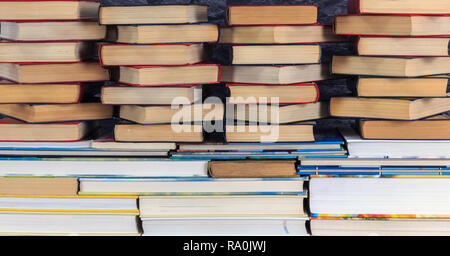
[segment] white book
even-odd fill
[[[91,140],[84,140],[86,141],[64,142],[0,142],[0,149],[34,149],[32,148],[39,149],[84,149],[89,148],[91,144]]]
[[[110,150],[52,150],[22,150],[24,149],[16,150],[0,150],[0,156],[55,156],[59,157],[62,156],[68,156],[79,157],[83,156],[98,157],[106,156],[121,157],[138,157],[136,156],[145,157],[164,157],[168,156],[168,151],[132,151],[128,150],[124,151]]]
[[[208,161],[175,160],[165,159],[137,158],[0,158],[0,176],[100,176],[139,177],[208,177]]]
[[[143,223],[144,236],[308,236],[306,225],[307,218],[283,218],[278,218],[146,218],[142,219]]]
[[[393,158],[450,158],[450,140],[376,140],[362,139],[354,129],[347,129],[343,130],[340,130],[346,142],[350,158],[386,158],[384,157]]]

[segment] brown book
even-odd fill
[[[224,108],[223,104],[194,104],[192,105],[182,106],[178,109],[170,106],[149,106],[127,105],[122,105],[120,108],[120,118],[143,124],[163,124],[185,122],[198,122],[216,120],[223,120],[224,116]]]
[[[412,139],[435,140],[443,139],[450,140],[450,115],[443,114],[422,120],[412,121],[401,121],[371,120],[360,120],[359,124],[362,137],[366,139]]]
[[[52,83],[75,82],[105,81],[109,80],[109,74],[107,69],[102,67],[98,62],[81,62],[79,63],[51,64],[28,64],[6,63],[0,63],[0,77],[19,83]]]
[[[54,103],[75,103],[79,102],[82,95],[83,85],[79,84],[22,84],[4,83],[0,83],[0,103],[27,103],[31,104]]]
[[[358,55],[375,56],[448,56],[448,48],[450,40],[449,38],[414,38],[382,37],[360,37],[357,42],[357,51]]]
[[[447,95],[448,78],[390,78],[368,77],[359,77],[356,87],[357,96],[366,97],[446,97]]]
[[[221,81],[224,82],[234,83],[263,84],[291,84],[325,80],[330,78],[329,65],[327,64],[309,64],[307,65],[298,65],[276,66],[249,66],[245,65],[239,66],[222,66],[222,72]]]
[[[445,74],[450,73],[450,57],[423,57],[411,58],[375,57],[351,56],[333,56],[332,67],[332,74],[339,74],[365,75],[376,76],[399,77],[416,77],[434,75]]]
[[[216,24],[199,24],[191,25],[187,25],[163,25],[141,26],[117,26],[117,38],[115,42],[135,44],[133,43],[147,44],[170,43],[217,42],[219,35],[219,30]]]
[[[176,124],[170,125],[151,125],[129,124],[119,124],[115,126],[114,131],[115,141],[132,142],[203,142],[203,130],[202,125],[180,125]]]
[[[254,5],[250,6],[238,5],[233,6],[229,6],[227,16],[229,25],[275,25],[286,24],[290,25],[299,24],[315,24],[317,21],[317,16],[318,10],[317,6],[311,5]]]
[[[446,14],[450,13],[450,5],[448,0],[429,0],[425,1],[419,0],[404,0],[400,1],[384,0],[351,0],[357,5],[356,12],[366,14],[382,14],[380,13],[392,14]]]
[[[226,126],[226,138],[227,142],[291,142],[314,141],[315,139],[314,137],[313,124],[303,124],[297,125],[298,124],[294,125],[235,125],[237,126],[229,125]]]
[[[99,48],[99,57],[103,65],[108,66],[118,66],[159,65],[183,65],[199,63],[208,60],[208,54],[204,45],[205,44],[167,44],[145,45],[104,44],[103,44]]]
[[[72,196],[77,195],[78,191],[78,178],[55,178],[33,177],[22,177],[18,178],[12,177],[0,177],[0,195],[41,195],[64,196]]]
[[[44,104],[40,105],[18,104],[0,104],[0,113],[29,123],[52,122],[77,121],[80,120],[96,120],[112,118],[113,106],[104,105],[99,103],[80,103],[78,104]]]
[[[51,123],[39,124],[31,124],[22,122],[9,118],[2,118],[0,121],[0,141],[20,141],[47,142],[52,141],[56,142],[65,141],[77,141],[82,139],[99,127],[96,123],[78,121],[78,122]]]
[[[144,6],[101,6],[99,12],[99,23],[103,25],[134,24],[171,24],[194,23],[203,23],[208,21],[207,12],[207,6],[197,5],[166,5]]]
[[[365,35],[388,36],[448,36],[450,33],[450,16],[434,16],[412,15],[407,16],[403,15],[337,15],[335,17],[334,30],[337,35]]]
[[[2,21],[0,24],[1,28],[0,37],[4,39],[19,41],[43,41],[66,40],[66,41],[73,40],[101,40],[105,38],[106,34],[106,27],[98,25],[98,23],[93,21],[57,22],[18,22]]]
[[[209,162],[209,172],[212,178],[253,178],[276,177],[296,177],[298,176],[295,164],[296,164],[296,160],[288,160],[254,161],[245,160],[243,161],[213,161]]]
[[[220,36],[219,43],[224,44],[283,44],[306,43],[338,42],[346,41],[345,37],[338,36],[334,35],[331,26],[319,25],[315,24],[315,25],[282,26],[236,26],[220,27]]]
[[[286,65],[291,64],[311,64],[320,62],[321,54],[321,49],[319,45],[241,45],[237,46],[232,46],[232,59],[231,64],[239,65],[266,64],[282,64]]]
[[[346,97],[333,97],[330,102],[330,112],[332,116],[345,117],[375,118],[384,119],[415,120],[443,113],[450,110],[450,98],[424,98],[418,99],[396,98],[368,98]]]

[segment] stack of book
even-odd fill
[[[358,56],[333,56],[332,73],[356,75],[355,89],[356,97],[344,97],[332,98],[330,110],[332,116],[359,118],[359,129],[363,139],[399,140],[450,140],[450,119],[446,112],[450,111],[450,97],[447,91],[450,69],[450,59],[448,51],[450,31],[450,8],[445,5],[439,5],[439,1],[431,1],[424,4],[419,1],[396,1],[381,1],[359,0],[350,3],[350,10],[358,14],[342,15],[335,16],[334,28],[337,35],[356,35],[356,45]]]
[[[220,65],[205,63],[210,59],[209,43],[217,41],[219,34],[217,25],[208,24],[207,6],[193,5],[157,5],[155,6],[100,6],[99,21],[101,25],[111,25],[110,34],[107,39],[115,43],[105,43],[100,46],[99,54],[102,65],[116,67],[112,79],[116,81],[117,85],[104,87],[102,91],[102,103],[110,105],[120,105],[120,117],[123,121],[115,126],[114,137],[116,142],[203,142],[203,120],[223,120],[224,110],[222,102],[203,104],[202,85],[218,83],[220,79]]]
[[[339,41],[343,39],[334,36],[330,27],[317,24],[317,6],[307,5],[288,5],[284,6],[268,5],[266,6],[229,6],[227,18],[229,26],[221,28],[221,37],[219,43],[226,44],[230,54],[230,65],[222,67],[222,81],[229,83],[230,98],[227,102],[227,114],[226,136],[227,142],[285,142],[314,141],[313,123],[303,122],[328,117],[328,106],[326,102],[318,102],[319,96],[319,90],[314,81],[329,79],[329,72],[327,64],[321,64],[321,46],[317,43]]]

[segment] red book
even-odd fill
[[[118,83],[134,86],[139,86],[143,87],[148,86],[180,86],[202,84],[211,84],[220,83],[221,72],[221,68],[219,64],[191,64],[193,65],[170,66],[121,66],[119,69],[119,76]]]
[[[381,14],[402,15],[409,14],[432,15],[441,15],[450,14],[450,4],[448,0],[403,0],[399,1],[387,0],[348,0],[348,13],[353,14]]]
[[[74,20],[97,20],[97,14],[100,3],[96,0],[47,0],[43,1],[29,0],[0,0],[0,20],[5,21],[51,21]]]
[[[317,102],[319,98],[319,90],[316,83],[303,83],[301,84],[277,85],[247,84],[226,84],[230,91],[230,98],[228,103],[233,104],[272,104],[276,103],[281,104],[290,104],[313,103]]]
[[[280,25],[278,24],[289,25],[313,24],[317,23],[317,19],[318,5],[232,5],[228,7],[227,13],[227,19],[228,25]]]

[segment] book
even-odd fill
[[[147,196],[139,197],[140,213],[141,218],[190,218],[194,217],[199,218],[207,218],[246,217],[259,218],[278,217],[283,216],[288,217],[306,217],[303,205],[304,196],[294,195],[265,195],[261,196],[255,195],[241,195],[239,196]]]
[[[285,160],[279,161],[275,160],[271,161],[256,161],[246,160],[244,161],[213,161],[209,162],[209,173],[211,177],[216,178],[255,178],[262,177],[297,177],[297,172],[295,167],[296,161],[283,161]]]
[[[160,5],[146,6],[140,5],[142,6],[101,6],[98,15],[100,24],[105,25],[118,25],[141,24],[172,24],[195,23],[208,22],[207,11],[208,6],[198,5]]]
[[[357,96],[364,97],[445,97],[448,95],[447,90],[449,79],[447,78],[393,78],[371,77],[359,77],[355,86]]]
[[[73,22],[69,21],[59,22],[23,22],[1,21],[0,24],[1,28],[0,35],[1,38],[15,41],[61,41],[84,40],[103,40],[106,35],[106,30],[105,26],[100,26],[97,22],[85,21],[79,21]]]
[[[77,178],[47,178],[41,177],[37,178],[29,177],[0,177],[0,194],[5,195],[44,195],[67,196],[72,196],[77,195],[78,191],[78,182]]]
[[[17,42],[2,40],[0,42],[0,63],[7,63],[11,62],[16,63],[65,63],[78,62],[92,58],[94,54],[93,45],[88,42],[47,42],[43,43],[37,42]]]
[[[124,66],[147,65],[183,65],[199,63],[208,60],[208,54],[204,45],[205,44],[165,44],[143,45],[110,44],[109,44],[101,44],[99,48],[99,57],[103,66]]]
[[[330,103],[330,113],[332,116],[343,117],[352,117],[369,118],[388,119],[411,120],[416,120],[446,112],[446,111],[450,110],[450,98],[420,98],[416,99],[400,98],[368,98],[346,97],[332,97]]]
[[[403,38],[395,37],[359,37],[356,42],[356,51],[358,55],[365,56],[448,56],[448,49],[450,39],[437,37],[433,38],[413,38],[401,37]]]
[[[361,75],[376,76],[399,77],[415,77],[445,74],[450,73],[450,57],[421,57],[411,58],[375,57],[353,56],[333,56],[332,67],[332,74],[346,74]]]
[[[202,100],[200,95],[202,91],[199,87],[195,86],[183,87],[148,87],[114,86],[105,86],[107,87],[102,87],[101,98],[103,104],[126,105],[171,105],[172,103],[181,104],[189,104],[200,101]],[[184,102],[177,102],[176,99],[181,96]]]
[[[143,232],[143,236],[177,236],[181,235],[190,236],[234,236],[238,235],[245,236],[308,236],[308,232],[306,228],[306,218],[288,218],[284,217],[272,218],[219,218],[216,217],[212,218],[142,218]]]
[[[63,213],[73,213],[71,214],[80,213],[113,214],[138,214],[139,212],[137,205],[137,197],[133,196],[119,196],[115,197],[95,196],[59,196],[37,195],[0,195],[0,213]],[[60,178],[53,178],[54,180],[58,180]]]
[[[425,2],[418,0],[404,0],[400,1],[378,0],[351,0],[348,5],[349,7],[349,13],[374,14],[415,14],[442,15],[450,13],[450,8],[446,0],[432,0]]]
[[[203,129],[202,125],[175,124],[163,125],[151,125],[129,124],[117,124],[114,129],[115,140],[125,142],[203,142]]]
[[[88,134],[92,132],[96,127],[92,124],[86,122],[60,123],[33,124],[29,124],[9,118],[2,118],[0,121],[0,141],[75,141],[83,139]]]
[[[121,66],[119,70],[119,83],[135,86],[165,86],[182,85],[205,84],[220,83],[220,65],[214,64],[193,64],[195,65],[171,66]]]
[[[233,105],[226,105],[229,107],[226,113],[227,120],[234,120],[244,122],[258,123],[285,124],[319,119],[329,117],[329,109],[328,102],[318,102],[316,103],[296,104],[290,105],[270,106],[248,105],[239,104]]]
[[[382,167],[437,167],[450,166],[450,160],[437,157],[431,158],[391,158],[375,157],[371,158],[359,157],[352,157],[350,158],[335,158],[313,159],[301,159],[300,162],[301,166],[319,167],[323,166],[338,167],[346,168],[357,167],[376,167],[378,170]],[[352,140],[348,140],[350,136],[343,136],[351,147],[351,144],[357,141]],[[400,142],[405,143],[405,146],[409,144],[413,146],[413,141],[397,141]],[[421,143],[426,146],[425,142],[434,142],[429,140],[427,141],[417,141],[418,145]],[[447,142],[439,141],[438,142],[443,144]],[[376,142],[378,141],[372,140],[369,142]],[[395,142],[394,140],[392,146]],[[369,147],[369,144],[366,145]]]
[[[270,179],[250,178],[217,179],[211,178],[178,178],[154,179],[148,178],[144,179],[96,178],[98,179],[88,178],[80,178],[80,195],[87,195],[91,194],[104,195],[199,195],[269,195],[271,194],[276,195],[280,194],[305,195],[303,187],[304,182],[304,178],[274,178]]]
[[[431,216],[435,218],[444,217],[448,217],[450,212],[448,201],[449,185],[450,179],[444,178],[422,177],[378,178],[341,178],[311,177],[310,181],[309,192],[310,210],[312,214],[317,216],[332,214],[337,217],[342,216],[369,215],[367,217],[381,215],[404,215]]]
[[[89,148],[91,141],[89,140],[81,140],[83,141],[67,142],[0,142],[0,149],[4,150],[13,149],[62,149],[60,150],[69,149],[80,149]]]
[[[170,106],[150,106],[128,105],[122,105],[120,108],[120,118],[141,124],[163,124],[176,123],[199,122],[217,120],[223,120],[225,110],[223,104],[195,104],[191,105],[185,105],[178,108],[173,108]]]
[[[75,235],[92,236],[136,236],[140,235],[136,214],[54,214],[43,214],[25,213],[21,214],[15,213],[2,213],[0,216],[0,234],[7,235],[24,235],[71,236]]]
[[[329,65],[323,64],[313,64],[309,65],[298,65],[276,66],[222,66],[222,73],[221,80],[222,82],[237,83],[260,84],[291,84],[325,80],[330,78]]]
[[[233,5],[229,6],[228,5],[227,16],[228,25],[265,25],[286,24],[290,25],[299,24],[315,24],[317,21],[318,10],[317,6],[311,5],[260,5],[254,6],[246,5],[248,6],[240,5]]]
[[[374,120],[360,120],[359,124],[361,136],[366,139],[421,139],[430,140],[437,139],[435,140],[443,139],[450,140],[450,116],[444,114],[422,120],[412,121],[396,121]]]
[[[305,83],[303,84],[275,85],[241,84],[226,84],[230,91],[230,97],[227,103],[234,104],[274,104],[272,103],[285,104],[314,103],[318,101],[319,95],[319,90],[317,84],[313,83]]]
[[[109,75],[108,70],[100,66],[98,62],[81,62],[79,63],[47,64],[28,64],[6,63],[0,63],[0,77],[18,83],[55,83],[76,82],[109,81]]]
[[[256,45],[240,45],[236,46],[231,46],[231,64],[238,65],[252,65],[261,64],[265,65],[282,64],[311,64],[320,63],[321,53],[321,49],[319,45],[262,45],[264,46]]]
[[[450,35],[450,16],[433,16],[411,15],[359,15],[335,15],[334,30],[337,35],[359,35],[394,36],[446,36]]]
[[[352,129],[345,129],[341,131],[346,142],[349,154],[349,157],[372,158],[383,158],[387,157],[392,158],[436,158],[434,159],[421,159],[426,161],[419,164],[417,159],[409,159],[401,165],[405,165],[409,162],[419,165],[427,166],[431,165],[432,160],[439,162],[443,166],[450,166],[450,163],[448,159],[450,155],[450,140],[373,140],[363,139]]]
[[[91,141],[90,148],[104,150],[125,150],[142,151],[146,152],[147,151],[152,152],[176,150],[177,146],[175,143],[126,143],[118,142],[114,141],[113,135],[112,137],[106,138],[99,138]]]
[[[268,25],[258,26],[232,26],[220,27],[220,33],[219,44],[287,44],[310,43],[341,42],[346,41],[346,38],[334,35],[331,26],[316,24],[314,25],[306,25],[288,26],[278,25],[272,26]]]
[[[93,0],[74,0],[30,1],[13,0],[9,1],[0,1],[0,19],[3,20],[38,21],[36,20],[49,21],[76,20],[92,19],[96,21],[98,9],[100,4],[99,1]]]
[[[195,178],[208,176],[208,161],[200,160],[172,160],[165,158],[103,158],[81,157],[68,157],[50,158],[24,157],[6,158],[4,157],[0,159],[0,176],[36,176],[81,177],[186,177]]]
[[[27,157],[25,156],[34,157],[148,157],[167,157],[169,154],[168,150],[164,151],[163,150],[155,151],[129,150],[99,150],[88,148],[83,149],[74,150],[60,149],[0,149],[0,156],[9,157]]]
[[[315,151],[311,150],[307,151],[243,151],[217,152],[174,152],[170,154],[172,159],[179,159],[202,160],[244,160],[292,160],[306,158],[324,158],[333,157],[337,158],[342,157],[347,157],[347,151],[342,149],[338,150],[319,150]]]
[[[4,115],[30,123],[60,122],[84,120],[99,120],[112,118],[113,112],[112,106],[109,106],[98,103],[80,103],[76,104],[40,104],[36,105],[24,104],[0,104],[0,113]]]
[[[0,85],[0,103],[27,103],[31,104],[48,103],[79,103],[83,95],[83,84],[21,84],[5,83]],[[47,92],[53,92],[50,94]]]
[[[189,43],[212,42],[217,42],[219,37],[219,29],[217,25],[213,24],[190,24],[178,25],[175,24],[171,25],[127,26],[117,26],[117,38],[115,41],[120,43],[137,44],[152,44],[175,43]]]
[[[226,125],[226,142],[290,142],[315,141],[313,129],[313,124],[297,124],[295,125]]]
[[[344,220],[340,219],[313,219],[310,221],[311,229],[311,234],[314,236],[448,236],[450,227],[449,228],[450,222],[445,219],[404,219],[388,218],[389,219],[380,218],[374,219],[364,218],[358,219],[348,219]]]

